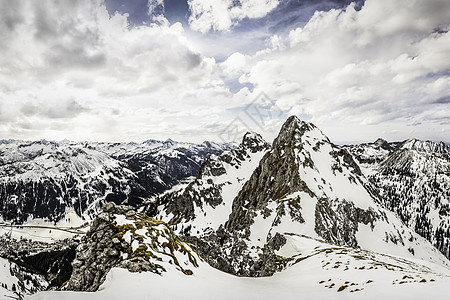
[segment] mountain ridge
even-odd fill
[[[50,222],[57,222],[64,218],[64,214],[69,210],[74,210],[79,217],[91,219],[99,212],[103,203],[109,201],[119,204],[126,204],[137,207],[153,196],[172,187],[185,178],[195,175],[203,160],[213,154],[218,154],[234,146],[229,144],[206,143],[202,145],[172,142],[168,145],[125,143],[75,143],[68,141],[57,142],[43,140],[32,142],[12,140],[3,140],[0,144],[0,207],[3,220],[18,223],[26,222],[28,218],[43,218]]]

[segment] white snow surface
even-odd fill
[[[7,260],[3,258],[0,258],[0,298],[3,297],[2,299],[12,298],[15,294],[12,290],[12,285],[18,286],[19,280],[15,277],[10,275],[10,269],[11,263]],[[2,285],[6,284],[6,290],[4,286]]]
[[[42,178],[66,178],[67,174],[72,174],[78,181],[86,181],[87,179],[100,176],[102,170],[121,168],[121,163],[111,157],[107,154],[93,149],[83,144],[71,144],[42,141],[25,143],[27,142],[0,143],[0,178],[0,182],[11,181],[36,181]],[[130,177],[133,174],[129,172]]]
[[[91,300],[112,299],[243,299],[365,299],[446,299],[448,295],[448,287],[450,283],[449,270],[427,262],[407,259],[356,249],[325,244],[317,240],[301,236],[291,235],[287,244],[278,252],[287,256],[292,255],[293,261],[287,269],[270,277],[256,278],[237,277],[214,269],[205,263],[200,263],[199,268],[194,269],[194,274],[189,276],[171,269],[161,276],[151,273],[131,273],[123,269],[114,268],[108,274],[106,280],[97,292],[42,292],[26,298],[36,300],[57,300],[86,299]]]
[[[0,217],[0,235],[6,235],[18,240],[22,239],[29,239],[34,241],[38,241],[50,243],[68,238],[72,238],[78,235],[83,234],[89,230],[89,223],[81,218],[72,210],[68,210],[65,215],[65,218],[56,223],[47,221],[42,219],[29,219],[24,225],[16,225],[10,226],[8,223],[2,222]]]
[[[18,277],[12,275],[19,271],[19,269],[17,265],[3,258],[0,258],[0,299],[22,299],[17,297],[19,295],[23,296],[28,294],[29,295],[36,291],[35,289],[38,288],[45,289],[48,285],[44,279],[42,275],[38,275],[26,273],[27,276],[42,286],[36,287],[32,285],[31,281],[27,281],[21,282]]]

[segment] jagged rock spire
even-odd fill
[[[391,145],[384,139],[382,138],[378,138],[374,143],[376,146],[386,150],[391,150],[393,149]]]
[[[241,145],[241,147],[248,149],[253,153],[257,152],[270,147],[270,145],[263,139],[261,135],[255,132],[247,132],[243,137]]]
[[[279,134],[275,139],[273,143],[274,148],[278,147],[283,144],[288,145],[293,145],[299,142],[304,134],[307,132],[317,128],[314,124],[310,123],[300,120],[297,116],[293,115],[288,118],[281,128]],[[328,138],[320,132],[321,138],[325,139],[329,142]]]

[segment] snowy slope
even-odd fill
[[[447,288],[450,281],[449,270],[433,264],[410,260],[353,248],[331,245],[306,237],[290,235],[288,242],[278,253],[285,255],[284,259],[290,259],[289,268],[270,277],[256,278],[237,277],[214,269],[200,261],[199,267],[193,269],[193,275],[187,275],[170,269],[161,276],[150,272],[132,273],[124,269],[114,268],[106,275],[106,280],[95,293],[83,292],[42,292],[28,298],[33,300],[44,299],[48,300],[57,299],[146,299],[150,297],[154,299],[295,299],[303,298],[308,299],[445,299],[447,295]]]
[[[384,206],[397,214],[400,219],[412,229],[428,240],[434,245],[445,255],[450,259],[450,148],[442,142],[421,141],[416,139],[411,139],[401,143],[396,143],[398,147],[393,147],[383,155],[373,155],[373,149],[366,144],[348,148],[359,161],[363,157],[376,157],[377,162],[372,164],[366,168],[369,180],[378,188]]]
[[[171,188],[182,180],[190,176],[195,176],[202,162],[211,155],[219,155],[224,151],[234,149],[235,145],[232,143],[226,143],[222,144],[206,141],[200,144],[177,142],[169,139],[165,141],[148,140],[142,143],[91,143],[90,146],[109,155],[114,158],[124,162],[130,170],[132,170],[137,177],[137,182],[147,190],[152,195],[159,194]]]
[[[416,233],[408,222],[386,208],[391,194],[381,187],[376,189],[374,177],[385,172],[401,193],[406,175],[431,172],[422,182],[416,176],[411,182],[421,182],[420,188],[434,177],[433,188],[445,181],[448,171],[442,167],[448,154],[441,147],[430,144],[422,145],[417,141],[392,144],[382,140],[362,146],[341,148],[336,146],[313,124],[289,117],[271,147],[256,133],[247,133],[238,148],[211,157],[202,164],[196,177],[151,200],[143,210],[151,217],[130,208],[108,204],[105,209],[94,221],[77,249],[72,276],[61,292],[45,292],[34,295],[30,299],[122,299],[127,297],[166,299],[229,299],[299,299],[443,299],[447,297],[447,287],[450,282],[450,262],[427,240]],[[165,142],[147,141],[148,146],[136,144],[107,146],[91,145],[91,150],[98,151],[123,162],[151,167],[150,153],[161,153],[161,165],[169,158],[182,159],[185,152],[174,148],[175,142],[169,140]],[[434,220],[441,220],[446,213],[443,200],[437,215],[425,194],[421,194],[427,213],[432,212]],[[412,205],[411,212],[422,207]],[[234,275],[250,276],[259,278],[239,277]],[[132,150],[141,147],[148,150]]]
[[[385,140],[379,137],[375,142],[371,143],[367,143],[356,145],[346,145],[342,147],[352,154],[354,159],[358,162],[362,172],[367,176],[371,175],[376,171],[374,170],[378,165],[382,161],[393,151],[397,149],[402,143],[389,143]]]
[[[46,289],[48,285],[43,276],[33,274],[23,271],[20,267],[15,264],[10,262],[4,258],[0,258],[0,299],[22,299],[26,295],[30,295],[35,293]]]
[[[193,244],[212,266],[224,271],[245,276],[269,276],[285,267],[285,262],[278,260],[274,252],[284,245],[287,235],[291,233],[318,238],[330,243],[355,247],[383,253],[431,261],[446,266],[450,263],[431,244],[405,225],[395,214],[381,206],[382,201],[373,185],[369,182],[349,152],[332,144],[314,124],[304,122],[292,116],[285,123],[270,149],[261,146],[258,151],[246,151],[243,159],[235,159],[245,143],[233,153],[211,158],[203,165],[196,179],[190,183],[160,197],[147,209],[147,213],[169,223],[178,234],[183,235],[185,240]],[[390,146],[380,140],[377,147],[383,151]]]

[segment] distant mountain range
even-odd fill
[[[235,148],[234,144],[219,144],[211,142],[205,142],[201,144],[181,143],[169,140],[163,141],[149,140],[142,143],[95,143],[38,141],[30,142],[11,140],[0,140],[0,216],[5,222],[22,223],[29,219],[41,218],[51,222],[57,222],[64,218],[66,212],[72,210],[79,216],[88,220],[99,213],[103,204],[111,201],[117,204],[125,204],[137,207],[152,197],[172,187],[190,176],[195,176],[202,162],[212,154],[220,154],[224,151]]]
[[[377,188],[383,206],[396,213],[399,218],[412,229],[428,240],[445,255],[450,259],[450,147],[442,142],[421,141],[413,138],[400,143],[390,143],[379,138],[377,142],[346,147],[354,156],[360,164],[362,170],[371,183]]]

